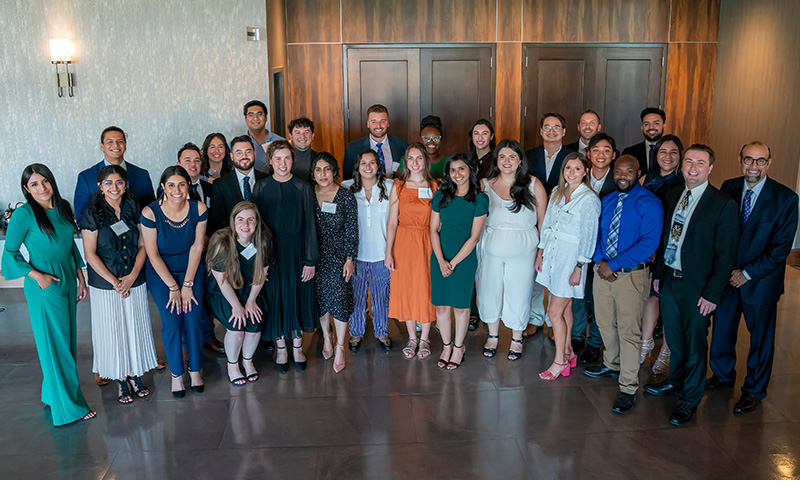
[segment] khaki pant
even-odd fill
[[[626,273],[618,272],[615,282],[609,282],[595,275],[593,285],[595,317],[605,346],[603,361],[605,366],[620,371],[619,381],[621,393],[633,394],[637,391],[641,340],[641,322],[645,302],[649,294],[650,285],[649,272],[646,268]]]

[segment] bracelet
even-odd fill
[[[183,287],[192,288],[194,283],[193,281],[185,281],[184,280]]]
[[[176,284],[174,287],[170,287],[168,288],[170,292],[179,292],[181,287]]]

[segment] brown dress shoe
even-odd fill
[[[106,378],[100,377],[98,373],[94,373],[94,377],[96,382],[98,386],[102,386],[106,385],[111,382],[110,379]]]
[[[216,338],[212,338],[212,339],[204,343],[204,347],[209,349],[217,353],[224,353],[224,344]]]

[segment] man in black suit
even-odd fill
[[[289,139],[295,150],[295,158],[292,165],[291,172],[305,181],[310,182],[313,178],[312,163],[314,158],[318,153],[311,148],[311,144],[314,138],[314,122],[307,118],[302,117],[293,120],[288,124],[289,135]]]
[[[594,263],[589,263],[588,267],[584,295],[584,299],[572,299],[573,325],[571,339],[574,353],[581,353],[581,362],[587,364],[596,362],[600,356],[600,348],[603,344],[602,337],[594,315],[589,323],[588,311],[593,309],[593,295]],[[592,136],[587,147],[587,157],[591,165],[590,174],[590,184],[601,200],[609,194],[617,190],[612,171],[610,167],[616,152],[615,140],[606,133],[601,132]],[[583,351],[587,333],[587,325],[589,329],[588,343]]]
[[[540,121],[540,134],[543,140],[543,144],[528,151],[525,154],[529,167],[529,172],[542,182],[548,194],[552,193],[552,188],[557,186],[564,158],[568,154],[575,151],[561,144],[566,133],[565,120],[563,116],[557,113],[545,113]]]
[[[784,283],[786,259],[793,245],[798,222],[798,195],[791,189],[766,176],[772,161],[769,147],[758,141],[744,145],[740,151],[739,161],[743,176],[725,181],[721,189],[739,205],[741,235],[735,267],[729,278],[729,293],[717,309],[713,326],[710,353],[710,366],[714,375],[706,381],[706,389],[732,387],[735,381],[736,343],[740,320],[743,313],[750,336],[750,346],[747,361],[747,374],[742,387],[742,395],[733,408],[733,413],[745,413],[753,411],[765,396],[772,369],[778,300],[784,292]]]
[[[673,425],[684,425],[692,419],[704,392],[708,346],[707,339],[710,316],[721,301],[736,260],[739,236],[738,210],[735,201],[708,183],[708,177],[713,168],[714,154],[712,148],[696,143],[686,150],[682,165],[685,187],[674,186],[668,194],[661,242],[657,255],[653,286],[660,295],[660,311],[663,318],[666,338],[672,352],[668,379],[660,384],[647,384],[644,391],[656,395],[668,395],[679,394],[679,401],[669,420]]]
[[[255,183],[268,175],[254,169],[255,157],[254,145],[247,135],[235,137],[231,142],[231,159],[235,170],[217,179],[212,185],[210,213],[207,235],[211,236],[215,231],[228,225],[228,220],[235,205],[242,201],[251,199]]]
[[[640,117],[642,121],[641,129],[644,136],[645,140],[635,145],[625,148],[622,153],[624,155],[630,154],[637,158],[640,163],[640,170],[643,175],[657,167],[654,150],[656,142],[660,139],[664,132],[666,119],[666,115],[664,111],[656,107],[647,107],[641,112]]]
[[[360,150],[372,148],[379,156],[379,162],[383,164],[387,175],[393,175],[399,167],[399,162],[404,155],[408,142],[387,133],[389,127],[388,110],[384,105],[376,104],[369,107],[367,111],[367,127],[369,131],[369,135],[356,140],[348,144],[342,166],[342,179],[349,179],[353,177],[353,171],[355,167],[355,159]]]
[[[588,109],[581,114],[577,128],[578,129],[579,139],[575,142],[566,146],[576,152],[578,152],[587,157],[587,149],[591,138],[602,130],[602,126],[599,115],[595,111]]]

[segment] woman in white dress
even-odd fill
[[[497,353],[499,327],[501,318],[506,327],[512,330],[512,338],[507,358],[510,362],[520,359],[522,351],[522,334],[527,325],[531,302],[531,294],[534,282],[534,267],[539,239],[539,232],[545,213],[547,203],[546,192],[540,181],[529,175],[527,163],[519,142],[507,139],[500,142],[493,152],[493,160],[488,177],[481,180],[481,187],[489,198],[489,214],[478,249],[479,262],[476,283],[480,317],[487,325],[489,330],[483,351],[484,357],[491,358]]]
[[[554,361],[548,369],[538,375],[542,380],[554,380],[560,376],[569,376],[570,368],[576,365],[577,359],[571,348],[571,330],[573,322],[571,307],[572,298],[583,299],[586,274],[586,264],[591,262],[596,244],[601,204],[599,198],[590,187],[587,162],[584,156],[578,153],[572,153],[565,157],[558,187],[554,188],[542,226],[539,248],[543,250],[536,258],[537,282],[548,288],[550,295],[548,314],[553,326],[556,350]]]

